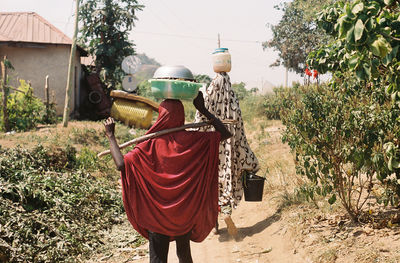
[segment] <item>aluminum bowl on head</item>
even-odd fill
[[[153,76],[153,79],[178,79],[189,80],[194,81],[194,77],[191,71],[187,68],[183,66],[179,65],[175,66],[163,66],[158,68],[155,72]]]

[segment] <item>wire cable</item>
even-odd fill
[[[143,31],[133,31],[136,33],[147,34],[158,35],[174,37],[183,38],[200,39],[214,41],[217,39],[209,37],[194,36],[177,34],[160,33]],[[245,40],[231,39],[221,39],[221,41],[237,42],[246,43],[253,43],[260,44],[264,42],[260,41]]]

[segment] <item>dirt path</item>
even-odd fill
[[[272,167],[277,164],[285,168],[274,169],[268,176],[267,184],[264,191],[264,197],[262,202],[248,202],[242,201],[234,212],[232,217],[238,229],[238,236],[235,240],[229,236],[225,224],[221,218],[219,218],[220,234],[216,235],[211,233],[203,242],[198,243],[191,242],[192,254],[194,262],[220,263],[241,262],[257,263],[272,262],[288,262],[292,263],[301,262],[312,262],[301,255],[293,245],[292,237],[286,221],[278,211],[276,203],[277,189],[272,185],[282,185],[282,176],[287,173],[286,168],[294,165],[287,163],[287,159],[288,149],[281,144],[280,139],[281,126],[273,126],[266,130],[264,136],[268,135],[268,140],[256,141],[252,148],[257,150],[259,158],[263,167]],[[102,257],[101,262],[114,263],[118,262],[131,263],[145,263],[149,262],[148,255],[143,255],[148,249],[148,243],[136,249],[127,247],[127,246],[112,250],[110,257],[102,255],[89,262],[99,262]],[[170,242],[169,263],[177,263],[175,242]],[[125,224],[124,228],[130,227]],[[117,226],[117,232],[119,232],[118,228],[122,228]]]
[[[256,262],[260,263],[273,262],[307,262],[295,249],[292,245],[290,235],[282,221],[280,221],[281,215],[276,210],[271,203],[271,196],[266,196],[263,202],[242,202],[233,215],[233,219],[238,228],[239,232],[238,238],[234,239],[229,236],[225,224],[221,218],[219,220],[221,230],[219,235],[210,234],[202,243],[191,243],[192,253],[194,262],[219,262],[223,263],[238,262]],[[172,242],[170,247],[169,262],[174,263],[178,263],[176,252],[175,242]],[[137,260],[127,261],[133,263],[144,263],[149,261],[148,256]],[[148,248],[147,244],[142,248]]]
[[[312,263],[360,263],[383,262],[393,263],[400,262],[400,227],[397,225],[390,228],[377,228],[367,224],[353,224],[338,203],[330,207],[325,199],[321,198],[317,199],[318,208],[312,203],[296,200],[293,186],[298,186],[302,184],[301,178],[296,175],[293,162],[293,157],[289,152],[288,146],[281,143],[280,134],[282,127],[280,123],[264,128],[264,132],[257,132],[253,129],[249,134],[251,138],[255,138],[251,146],[258,156],[262,169],[259,174],[267,176],[264,197],[262,202],[248,202],[242,201],[233,214],[233,219],[239,231],[239,237],[235,240],[228,235],[225,224],[220,217],[220,235],[211,234],[201,243],[191,243],[193,259],[195,263],[232,263],[236,262],[257,263]],[[148,243],[136,249],[138,238],[125,217],[122,224],[114,226],[113,231],[105,235],[104,246],[87,263],[148,263],[149,259],[147,255]],[[175,241],[170,244],[169,263],[177,263]],[[277,208],[279,204],[285,209],[280,213]],[[372,211],[379,211],[378,207],[371,207]]]

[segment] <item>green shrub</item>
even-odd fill
[[[18,91],[9,94],[7,102],[7,111],[8,109],[10,127],[12,130],[21,131],[25,131],[34,128],[41,120],[41,114],[44,108],[43,103],[33,95],[33,90],[24,80],[20,80],[20,86],[18,87]]]
[[[95,159],[91,151],[85,150],[76,158],[76,152],[71,146],[56,150],[40,146],[32,150],[18,148],[6,150],[0,148],[0,226],[0,258],[2,262],[75,262],[78,255],[85,257],[102,243],[102,237],[101,230],[108,229],[114,224],[120,222],[123,211],[123,207],[120,193],[115,188],[112,181],[102,177],[95,177],[85,170],[95,165]]]
[[[48,107],[44,107],[44,108],[41,119],[41,123],[48,124],[54,124],[58,122],[57,112],[56,109],[56,104],[54,103],[49,103]]]
[[[242,116],[242,120],[250,122],[256,118],[264,115],[265,113],[264,105],[266,98],[265,96],[258,95],[251,93],[250,93],[239,102]]]
[[[338,198],[354,221],[358,218],[375,182],[375,176],[386,189],[390,189],[394,191],[385,191],[392,196],[382,196],[383,200],[390,200],[394,204],[398,203],[399,186],[397,180],[386,180],[393,174],[397,176],[400,166],[395,160],[399,157],[399,152],[394,144],[390,148],[390,140],[399,136],[400,127],[397,120],[400,116],[400,110],[391,104],[390,97],[383,90],[376,87],[365,90],[348,80],[339,87],[325,86],[318,86],[302,87],[283,101],[284,110],[281,116],[286,128],[283,138],[289,145],[296,155],[297,172],[308,177],[316,186],[313,190],[318,194],[329,197],[329,202],[334,203]]]
[[[20,131],[26,131],[36,127],[38,123],[43,123],[47,124],[56,123],[57,119],[56,111],[54,103],[49,104],[49,108],[46,108],[42,101],[33,95],[33,88],[24,80],[20,80],[20,85],[16,91],[8,95],[7,104],[8,116],[10,128],[11,130]],[[1,123],[3,123],[3,113],[1,110],[0,115],[1,119]],[[0,97],[4,96],[2,93]]]
[[[264,101],[265,113],[266,117],[271,120],[279,120],[281,119],[280,114],[283,109],[283,101],[287,98],[296,93],[298,87],[299,86],[295,85],[292,87],[287,88],[283,87],[277,87],[273,89],[273,93],[265,96],[265,103]]]

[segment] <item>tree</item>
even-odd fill
[[[318,50],[312,52],[308,60],[309,64],[323,73],[330,72],[336,77],[342,81],[349,72],[355,73],[350,77],[355,77],[359,81],[362,86],[386,87],[389,93],[394,92],[394,99],[400,98],[400,93],[396,95],[400,90],[400,51],[400,1],[390,0],[366,1],[368,0],[359,0],[346,3],[340,2],[318,14],[318,25],[333,37],[334,41],[328,45],[323,46]]]
[[[207,76],[209,75],[202,74],[198,74],[200,75],[195,75],[194,77],[196,81],[200,83],[204,83],[208,86],[212,81],[211,77]]]
[[[313,191],[324,196],[329,196],[329,202],[333,203],[338,198],[354,221],[360,220],[365,213],[363,207],[372,193],[377,201],[397,206],[400,202],[400,127],[400,89],[400,0],[356,0],[338,2],[324,10],[316,16],[318,25],[332,37],[332,41],[309,54],[308,64],[322,73],[329,72],[333,75],[329,83],[319,86],[301,87],[295,95],[284,100],[281,113],[282,121],[287,127],[283,137],[296,154],[297,171],[310,179],[313,184],[308,196],[313,197]],[[374,187],[380,183],[381,188]]]
[[[161,67],[161,64],[153,58],[148,57],[145,53],[139,53],[141,54],[137,54],[138,59],[139,58],[142,65],[154,65],[159,67],[160,65]]]
[[[82,25],[79,39],[81,43],[95,59],[96,70],[101,76],[108,89],[113,89],[120,81],[123,75],[121,68],[121,62],[125,56],[134,54],[134,44],[128,40],[129,32],[134,25],[135,19],[137,21],[136,12],[142,10],[143,6],[138,4],[137,0],[82,0],[82,3],[79,14]]]
[[[278,10],[283,10],[283,17],[277,25],[272,25],[273,39],[262,44],[264,49],[268,48],[272,48],[277,51],[279,58],[270,66],[274,67],[282,65],[291,71],[302,74],[304,71],[306,58],[308,54],[322,43],[326,43],[329,37],[320,29],[317,26],[313,19],[316,13],[321,10],[324,5],[335,0],[318,0],[314,1],[296,0],[290,3],[285,3],[274,7]]]
[[[249,95],[249,91],[246,90],[245,85],[247,85],[243,82],[239,82],[241,83],[236,83],[232,84],[232,88],[234,91],[238,100],[242,100],[247,96]]]

